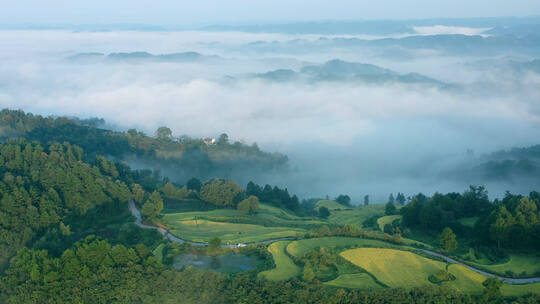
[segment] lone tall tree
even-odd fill
[[[157,138],[162,140],[167,139],[171,139],[172,135],[172,132],[170,128],[163,126],[164,127],[159,127],[156,132],[156,134]]]
[[[448,227],[445,227],[439,237],[439,244],[443,252],[451,252],[457,249],[458,245],[458,243],[456,239],[456,236],[452,230]]]

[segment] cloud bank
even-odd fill
[[[267,176],[253,177],[260,182],[271,182],[285,186],[305,197],[350,193],[358,202],[365,193],[381,201],[391,192],[462,191],[468,185],[441,176],[441,172],[466,161],[465,150],[471,149],[480,154],[507,147],[537,144],[540,121],[540,75],[534,72],[499,73],[491,69],[480,69],[471,63],[485,58],[453,58],[432,56],[412,62],[388,60],[383,55],[364,57],[361,52],[345,59],[376,64],[404,73],[419,72],[452,84],[453,89],[410,83],[382,83],[326,81],[316,82],[277,82],[253,78],[248,75],[282,69],[298,70],[308,65],[321,64],[329,58],[351,53],[337,48],[333,53],[304,53],[294,55],[277,52],[262,55],[251,52],[241,53],[244,45],[258,42],[289,41],[293,36],[280,34],[208,33],[179,32],[169,33],[123,32],[93,33],[0,31],[0,39],[8,46],[0,51],[4,59],[0,64],[0,103],[1,107],[18,108],[40,114],[72,115],[82,117],[98,116],[123,129],[135,127],[151,135],[158,126],[168,125],[175,135],[212,136],[225,132],[234,140],[258,143],[262,148],[286,153],[290,156],[293,169],[287,176]],[[137,51],[161,54],[194,51],[206,55],[219,55],[219,62],[73,62],[65,58],[84,52],[132,52]],[[448,31],[475,34],[481,29],[434,27],[415,30],[425,33],[444,33]],[[493,185],[493,193],[498,194],[506,190],[528,191],[528,186],[519,189],[509,184]],[[302,36],[303,39],[320,39],[312,36]]]

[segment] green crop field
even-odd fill
[[[216,222],[204,220],[178,220],[173,217],[177,214],[165,216],[167,226],[169,227],[171,233],[180,238],[192,241],[201,242],[206,242],[215,237],[219,237],[223,243],[247,243],[286,237],[297,236],[295,235],[306,231],[302,229],[286,227],[266,227],[258,225],[248,224],[239,224],[223,222]]]
[[[501,291],[503,295],[508,296],[521,296],[532,293],[536,294],[540,294],[540,283],[533,283],[535,284],[515,285],[505,284],[501,287]]]
[[[478,221],[479,217],[470,217],[466,218],[462,218],[458,220],[458,222],[465,226],[472,228],[473,228],[477,221]]]
[[[244,215],[234,209],[217,209],[206,211],[197,211],[170,213],[164,213],[164,220],[165,224],[174,226],[176,222],[196,219],[220,222],[226,222],[250,224],[254,224],[268,226],[287,226],[299,228],[310,229],[327,223],[316,218],[310,217],[299,217],[293,214],[278,208],[264,204],[260,204],[260,209],[255,215]]]
[[[300,257],[318,247],[335,248],[358,247],[365,246],[372,247],[395,248],[399,248],[399,246],[387,242],[376,240],[366,239],[347,237],[324,237],[322,238],[305,239],[301,240],[293,241],[288,245],[286,249],[289,254],[296,257]]]
[[[333,200],[320,200],[316,203],[315,208],[318,209],[321,207],[325,207],[329,209],[329,210],[344,209],[349,209],[352,207],[345,206]]]
[[[287,241],[280,241],[271,244],[268,248],[268,251],[272,254],[276,267],[273,269],[259,273],[259,276],[267,279],[271,281],[276,281],[287,280],[296,276],[300,274],[300,269],[285,252],[285,248],[290,243]]]
[[[384,216],[378,219],[377,220],[377,225],[378,225],[380,230],[383,231],[384,231],[384,226],[387,224],[392,224],[393,221],[397,219],[401,219],[403,217],[400,215],[390,215],[388,216]]]
[[[355,274],[343,274],[331,281],[324,283],[326,285],[345,288],[372,289],[380,289],[384,287],[378,284],[377,284],[369,274],[365,273],[357,273]]]
[[[340,225],[350,224],[354,224],[359,227],[362,227],[363,222],[369,218],[373,216],[383,216],[385,211],[385,206],[382,204],[373,204],[375,205],[361,206],[357,207],[353,209],[347,210],[333,211],[329,217],[328,220],[330,223]]]
[[[474,266],[477,266],[492,272],[497,273],[504,276],[507,271],[510,271],[517,275],[520,275],[524,273],[525,276],[532,276],[540,272],[540,256],[534,255],[510,254],[510,258],[508,262],[499,264],[489,265],[478,263],[470,263]]]

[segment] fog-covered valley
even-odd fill
[[[540,54],[540,36],[529,35],[526,22],[470,19],[459,23],[441,20],[403,23],[406,31],[354,31],[345,23],[330,33],[312,25],[311,30],[297,33],[276,27],[254,29],[213,27],[185,30],[134,30],[5,29],[0,31],[0,57],[0,106],[19,109],[38,114],[104,118],[110,127],[119,130],[134,128],[152,135],[159,126],[169,126],[175,136],[214,137],[226,132],[233,141],[256,142],[262,150],[282,152],[289,157],[289,169],[264,174],[245,172],[233,177],[244,184],[251,180],[283,186],[305,198],[350,194],[356,204],[368,193],[377,202],[384,202],[390,192],[406,194],[463,191],[471,184],[486,184],[491,196],[500,196],[507,190],[526,193],[539,187],[535,163],[530,174],[515,180],[508,168],[503,177],[496,178],[479,169],[493,151],[540,144],[540,64],[535,54]]]

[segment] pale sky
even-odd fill
[[[200,0],[193,1],[153,0],[93,0],[89,1],[75,0],[0,0],[0,24],[90,24],[135,23],[173,25],[194,25],[224,23],[239,24],[243,23],[318,20],[400,19],[489,17],[500,16],[540,16],[540,0],[534,0],[383,0],[379,1],[367,0]]]

